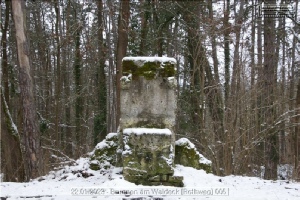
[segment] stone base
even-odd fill
[[[182,179],[183,181],[183,177],[172,176],[174,173],[174,164],[175,144],[172,132],[168,129],[139,128],[129,128],[123,130],[123,134],[124,148],[122,155],[123,161],[123,173],[125,180],[138,184],[149,185],[155,185],[178,186],[178,187],[183,186]]]
[[[198,152],[194,144],[190,142],[187,138],[181,138],[175,142],[175,164],[179,164],[185,166],[192,167],[199,170],[200,169],[204,170],[208,173],[212,173],[212,164],[210,160],[206,159],[203,155]]]

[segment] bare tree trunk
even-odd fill
[[[264,53],[263,84],[264,93],[263,96],[264,97],[263,102],[264,108],[262,116],[264,120],[264,130],[266,138],[265,139],[265,172],[264,179],[277,179],[278,150],[277,132],[272,126],[276,115],[276,111],[274,103],[275,98],[274,96],[276,85],[276,73],[277,67],[275,49],[276,49],[274,41],[275,41],[275,19],[266,17],[264,20]],[[274,0],[270,0],[264,3],[268,4],[275,3]]]
[[[224,0],[224,48],[225,66],[225,86],[224,84],[225,90],[225,106],[227,106],[227,104],[229,93],[230,72],[229,70],[230,66],[230,51],[229,47],[230,39],[229,33],[230,35],[231,28],[229,25],[230,4],[230,0]]]
[[[212,24],[211,36],[212,48],[212,55],[213,61],[214,77],[216,81],[217,82],[219,83],[220,82],[218,66],[219,66],[217,55],[217,50],[216,37],[217,33],[216,33],[214,24]],[[210,21],[211,19],[213,23],[213,8],[212,1],[210,1],[211,2],[208,5],[209,15]]]
[[[71,48],[69,42],[68,42],[66,46],[66,50],[64,54],[65,55],[63,60],[64,62],[63,66],[64,68],[64,72],[63,70],[64,76],[64,80],[63,78],[65,93],[65,97],[67,102],[65,108],[65,112],[66,130],[66,152],[68,156],[72,157],[73,155],[73,135],[70,127],[71,125],[71,107],[69,101],[68,103],[70,96],[70,80],[69,67],[66,63],[70,63],[70,58]],[[70,27],[71,29],[70,20],[71,4],[70,0],[67,1],[66,16],[66,36],[70,38]]]
[[[57,56],[56,74],[55,89],[55,124],[56,140],[56,144],[59,149],[61,142],[61,133],[59,129],[60,117],[61,116],[60,113],[60,104],[61,98],[60,100],[61,92],[61,57],[60,37],[61,31],[61,24],[60,9],[59,0],[55,1],[54,0],[55,7],[56,19],[55,30],[56,40],[57,52],[56,56]]]
[[[82,27],[79,21],[78,22],[78,26],[75,34],[75,48],[74,69],[75,89],[76,94],[75,105],[75,123],[76,129],[75,127],[76,151],[76,156],[80,156],[82,152],[82,148],[84,143],[85,143],[84,139],[85,135],[82,131],[82,127],[83,113],[84,108],[83,104],[82,89],[82,61],[80,48],[81,44],[80,39],[82,28]]]
[[[116,68],[116,77],[117,107],[117,113],[116,118],[117,126],[119,126],[120,114],[120,87],[121,87],[120,83],[120,79],[122,75],[122,60],[123,58],[126,54],[128,43],[128,27],[129,23],[130,9],[129,0],[122,0],[121,3],[119,18],[118,23],[118,38],[117,47]]]
[[[292,135],[292,139],[294,139],[294,154],[295,156],[294,165],[296,172],[296,176],[297,180],[300,180],[300,79],[298,74],[298,81],[296,98],[295,105],[293,101],[290,103],[296,106],[295,107],[296,112],[292,112],[295,114],[295,125],[296,123],[295,131]],[[295,73],[295,69],[299,68],[299,63],[300,62],[296,63],[295,51],[296,53],[296,47],[297,39],[295,34],[293,40],[292,53],[292,72],[291,93],[290,97],[293,97],[290,99],[294,99],[294,91]],[[298,1],[296,1],[295,10],[295,14],[294,19],[297,20],[298,12]],[[295,26],[296,28],[295,33],[299,30],[299,26]]]
[[[200,8],[197,3],[193,3],[187,4],[188,8],[182,1],[182,8],[185,8],[183,15],[183,19],[186,25],[187,37],[187,58],[189,67],[190,87],[190,98],[191,112],[190,114],[191,118],[191,122],[190,126],[192,126],[194,130],[188,137],[196,138],[200,141],[204,143],[205,139],[204,131],[204,97],[205,69],[203,64],[203,57],[200,56],[201,46],[202,46],[200,37],[197,29],[200,26],[199,21]],[[202,151],[205,149],[199,149]]]
[[[107,92],[108,100],[107,98],[108,109],[107,122],[108,132],[114,132],[117,130],[116,119],[117,119],[116,114],[116,106],[117,108],[116,101],[117,103],[116,97],[116,93],[115,80],[116,82],[115,73],[115,66],[114,59],[111,55],[108,59],[109,64],[108,71],[108,94]],[[108,20],[105,26],[106,28],[107,26],[106,33],[107,36],[106,41],[108,49],[108,54],[113,54],[115,53],[114,49],[115,45],[115,41],[117,37],[117,31],[114,14],[116,12],[113,4],[112,1],[107,1],[108,10],[109,10]]]
[[[98,110],[94,120],[94,145],[95,145],[100,141],[104,139],[107,134],[106,111],[107,113],[107,91],[105,71],[105,48],[103,40],[103,32],[104,28],[103,17],[102,18],[103,12],[103,4],[102,0],[98,0],[97,2],[98,14],[97,12],[98,20],[98,55],[99,61],[98,59],[97,76],[97,96],[98,100],[97,104]]]
[[[21,148],[20,137],[17,127],[14,123],[11,114],[10,109],[14,105],[9,104],[10,98],[9,75],[10,67],[8,63],[7,44],[8,40],[7,36],[9,25],[11,6],[11,2],[7,0],[5,2],[5,20],[2,22],[4,26],[1,27],[2,34],[1,43],[2,59],[0,59],[1,63],[0,70],[2,69],[2,74],[0,73],[1,88],[0,89],[1,96],[0,101],[0,123],[1,161],[1,173],[4,173],[3,181],[24,181],[24,170],[23,157],[24,153],[21,152]],[[11,89],[15,83],[11,83]],[[1,80],[1,74],[4,77]],[[1,17],[1,10],[0,15]]]
[[[141,31],[140,40],[139,55],[142,56],[144,55],[145,56],[147,51],[146,50],[146,45],[145,45],[147,40],[146,35],[147,37],[148,29],[148,22],[150,14],[148,9],[150,8],[150,0],[146,0],[146,3],[144,0],[140,0],[141,6],[145,7],[144,13],[141,14]]]
[[[257,76],[258,74],[257,83],[257,90],[256,88],[257,100],[256,105],[257,109],[256,116],[256,125],[255,123],[256,131],[256,135],[260,133],[262,129],[261,125],[263,122],[262,118],[261,118],[263,110],[262,106],[263,98],[263,93],[262,89],[263,81],[263,72],[262,55],[263,57],[262,48],[262,32],[263,34],[262,27],[262,18],[258,19],[257,20],[257,54]],[[259,166],[263,165],[264,163],[263,155],[264,153],[264,143],[261,139],[259,144],[256,148],[256,152],[254,158],[254,163]],[[257,0],[260,2],[261,4],[261,0]],[[264,136],[260,136],[261,138]]]
[[[14,22],[16,30],[16,35],[18,55],[19,67],[19,80],[20,84],[21,96],[23,115],[23,125],[22,142],[25,148],[25,156],[24,154],[25,168],[26,180],[28,181],[33,178],[35,178],[42,175],[42,164],[40,144],[40,135],[37,123],[36,111],[35,106],[34,99],[33,84],[31,74],[31,69],[29,57],[29,45],[26,36],[26,25],[25,4],[25,0],[13,0],[12,3],[12,9]]]
[[[7,102],[9,108],[9,85],[8,66],[7,45],[7,35],[9,20],[9,19],[10,2],[7,0],[5,2],[5,4],[6,6],[5,17],[4,25],[1,31],[2,31],[1,45],[2,49],[2,56],[1,63],[2,67],[3,79],[4,95]]]

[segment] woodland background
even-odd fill
[[[16,33],[20,27],[13,18],[12,2],[21,0],[0,0],[1,6],[1,169],[3,181],[25,181],[46,173],[65,164],[70,164],[77,158],[86,154],[110,132],[116,132],[119,118],[119,82],[121,75],[121,61],[124,56],[165,56],[177,58],[178,103],[176,137],[188,137],[206,157],[212,160],[215,175],[239,174],[253,176],[261,176],[261,171],[265,179],[277,179],[277,166],[285,164],[295,170],[288,177],[296,179],[300,177],[296,170],[300,160],[300,90],[299,69],[300,65],[299,8],[298,1],[277,1],[278,5],[289,7],[295,14],[284,17],[274,18],[258,18],[258,6],[261,0],[169,1],[147,0],[40,0],[23,2],[24,24],[27,40],[26,53],[30,60],[28,80],[32,80],[31,89],[25,90],[22,84],[24,73],[21,69],[18,61]],[[24,95],[33,96],[32,106],[33,114],[29,116]],[[37,156],[35,161],[26,147],[36,143],[41,145],[36,145]],[[37,128],[36,134],[32,136],[26,126],[29,118]],[[30,173],[30,166],[37,169],[38,173]],[[275,0],[265,1],[265,3],[276,3]]]

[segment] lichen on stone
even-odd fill
[[[118,145],[118,137],[117,133],[111,133],[106,136],[106,139],[97,144],[95,148],[91,154],[90,163],[90,168],[94,170],[98,170],[102,168],[106,169],[110,167],[111,166],[115,166],[116,162],[116,152]]]
[[[206,159],[203,155],[198,152],[194,144],[190,142],[187,138],[181,138],[175,142],[175,164],[180,164],[180,165],[192,167],[196,169],[201,169],[207,172],[208,173],[212,173],[212,164],[210,160]]]
[[[128,76],[128,74],[132,74],[133,81],[137,79],[137,77],[142,76],[146,78],[147,80],[151,80],[158,76],[163,77],[174,77],[176,73],[176,70],[174,62],[169,61],[165,62],[153,61],[144,61],[134,60],[136,61],[130,60],[123,60],[122,65],[122,70],[123,76]]]

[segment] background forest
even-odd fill
[[[19,67],[16,35],[17,27],[13,18],[12,2],[17,0],[0,0],[1,8],[1,169],[3,181],[24,181],[70,163],[88,152],[109,133],[117,131],[119,115],[119,82],[121,75],[121,61],[124,56],[164,56],[173,57],[177,60],[178,102],[176,137],[187,137],[194,143],[203,155],[212,160],[214,173],[218,175],[236,174],[263,177],[267,179],[276,179],[278,166],[289,168],[287,178],[300,179],[300,172],[296,170],[300,162],[300,58],[299,54],[300,48],[299,8],[298,1],[271,0],[263,2],[280,5],[291,10],[283,14],[287,17],[259,17],[260,0],[165,1],[151,0],[46,0],[26,1],[25,16],[26,33],[30,58],[30,77],[34,83],[32,92],[36,114],[32,119],[38,127],[38,133],[34,141],[41,141],[39,174],[27,174],[27,161],[33,158],[24,154],[23,148],[26,144],[26,114],[22,100],[22,72]]]

